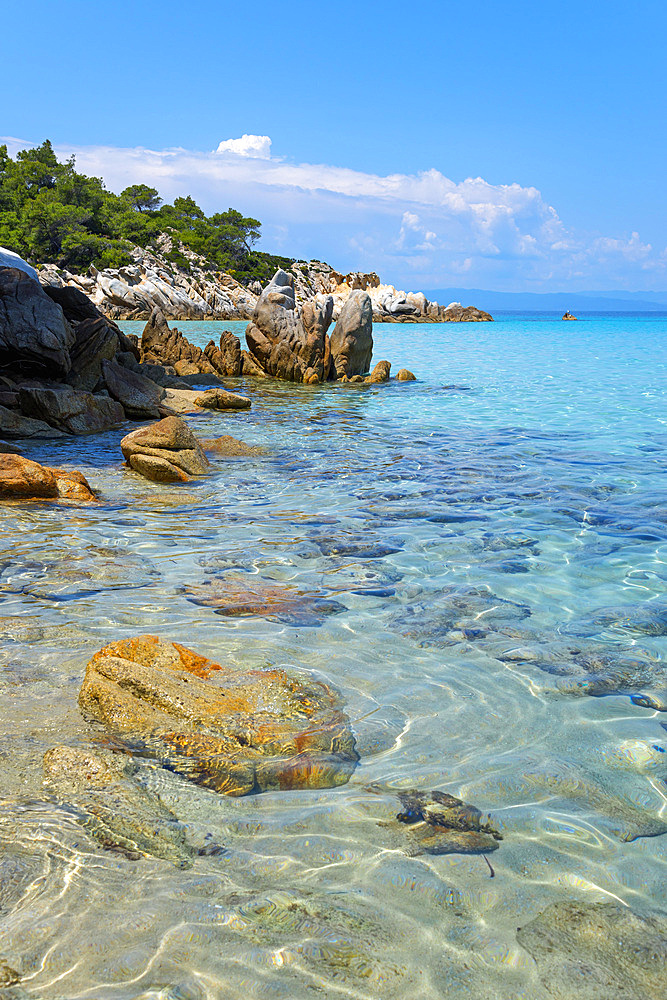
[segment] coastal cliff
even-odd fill
[[[157,240],[155,251],[135,246],[131,252],[133,263],[122,267],[98,270],[92,264],[85,275],[76,274],[48,263],[39,269],[39,280],[46,287],[73,287],[83,291],[103,314],[112,319],[148,319],[154,308],[158,307],[167,319],[191,319],[246,320],[252,319],[262,289],[257,281],[246,287],[231,274],[214,268],[203,258],[166,233]],[[296,304],[301,305],[309,299],[333,298],[333,320],[337,318],[352,292],[358,290],[366,291],[371,299],[374,322],[468,322],[491,321],[493,316],[472,306],[464,307],[458,302],[445,306],[429,301],[422,292],[405,292],[382,282],[376,273],[353,272],[343,275],[325,263],[296,261],[288,271],[294,280]],[[188,265],[179,266],[169,259],[175,249]]]

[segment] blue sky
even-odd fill
[[[263,220],[265,249],[327,260],[341,269],[373,269],[401,287],[465,286],[538,291],[585,288],[667,289],[665,37],[667,17],[663,3],[597,2],[417,3],[289,3],[119,2],[106,7],[78,0],[5,6],[0,44],[3,90],[0,134],[30,143],[49,137],[63,154],[74,149],[81,169],[102,174],[114,190],[136,179],[154,183],[165,197],[191,192],[209,212],[232,206]],[[246,135],[270,138],[271,143],[248,140],[215,153],[219,143]]]

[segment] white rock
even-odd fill
[[[39,281],[39,277],[37,271],[17,254],[10,250],[0,246],[0,267],[7,267],[16,268],[23,271],[32,277],[34,280]]]

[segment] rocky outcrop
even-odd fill
[[[400,369],[396,376],[396,381],[415,381],[416,377],[410,370],[406,369]]]
[[[373,311],[370,297],[365,291],[355,290],[350,295],[342,308],[330,339],[332,361],[338,378],[367,373],[370,369],[373,345],[372,328]]]
[[[77,275],[48,264],[40,272],[40,279],[45,285],[78,287],[106,315],[115,319],[148,319],[156,306],[170,319],[250,319],[257,297],[228,274],[208,267],[206,261],[181,244],[176,247],[171,236],[165,234],[159,238],[157,247],[153,252],[136,247],[132,249],[133,263],[122,268],[98,270],[91,266],[87,275]],[[189,262],[187,271],[169,261],[168,257],[175,248]]]
[[[112,398],[122,405],[125,415],[131,419],[152,419],[161,417],[161,401],[165,394],[165,390],[148,378],[141,374],[113,361],[104,360],[102,364],[102,372],[107,390]]]
[[[308,300],[297,311],[294,290],[294,279],[283,270],[278,270],[259,298],[253,317],[246,330],[248,349],[254,361],[266,374],[289,381],[307,384],[316,384],[326,380],[329,374],[330,354],[327,332],[332,319],[333,303],[329,296],[322,301]]]
[[[159,482],[188,482],[193,476],[202,475],[209,471],[209,463],[199,443],[183,419],[175,416],[169,416],[154,424],[137,429],[124,437],[121,441],[121,449],[126,460],[131,468],[148,479]]]
[[[80,502],[90,502],[96,499],[86,479],[80,472],[47,467],[13,453],[0,453],[0,500],[62,499]]]
[[[140,349],[142,363],[166,365],[172,367],[178,375],[202,373],[215,374],[215,369],[200,348],[190,343],[177,328],[170,328],[160,307],[156,306],[151,313],[150,317],[142,333]]]
[[[389,381],[391,368],[391,363],[385,360],[380,360],[374,367],[370,375],[365,381],[370,384],[379,384]]]
[[[4,406],[0,406],[0,433],[3,437],[12,439],[29,438],[55,438],[65,436],[65,432],[51,426],[42,420],[37,420],[23,415],[14,408],[10,409]],[[19,395],[17,391],[15,405],[18,406]]]
[[[247,320],[252,318],[262,288],[255,282],[249,287],[242,286],[233,276],[217,270],[170,235],[164,234],[158,239],[156,248],[150,251],[135,247],[132,252],[134,263],[126,267],[99,271],[91,267],[87,275],[79,276],[47,264],[40,272],[40,280],[46,285],[57,287],[70,286],[84,291],[104,314],[115,319],[148,319],[156,306],[169,319],[224,319]],[[458,302],[446,307],[430,301],[420,292],[405,292],[381,281],[376,273],[351,272],[346,275],[319,261],[297,261],[288,269],[293,282],[297,307],[312,298],[333,296],[333,318],[337,319],[350,294],[357,290],[366,291],[371,299],[374,322],[433,322],[488,321],[493,317],[474,307],[462,307]],[[187,262],[187,267],[177,266],[168,259],[175,249]]]
[[[213,341],[209,341],[204,350],[205,355],[216,372],[224,376],[236,377],[242,375],[243,359],[239,338],[230,331],[223,331],[217,347]]]
[[[105,725],[116,744],[137,750],[193,782],[234,797],[269,790],[333,787],[347,782],[358,761],[354,738],[339,695],[325,684],[306,675],[294,677],[279,669],[242,671],[216,663],[176,643],[164,642],[151,635],[107,645],[89,661],[78,702],[85,715]]]

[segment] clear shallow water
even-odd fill
[[[375,327],[375,355],[415,370],[420,382],[373,387],[306,387],[238,381],[254,400],[251,412],[193,418],[192,427],[206,437],[226,433],[268,447],[266,458],[219,460],[211,477],[185,486],[152,485],[121,466],[118,432],[60,443],[25,443],[27,457],[82,469],[104,498],[96,508],[3,507],[0,741],[0,956],[25,975],[13,996],[65,998],[356,997],[547,997],[532,959],[517,943],[515,931],[556,899],[620,900],[638,908],[664,905],[666,836],[647,836],[666,813],[667,716],[621,695],[593,698],[557,690],[585,674],[563,647],[610,661],[638,658],[649,689],[664,686],[664,605],[667,576],[667,323],[664,317],[595,317],[572,324],[512,315],[492,324]],[[349,784],[333,791],[279,793],[236,800],[221,798],[163,771],[147,769],[144,778],[178,814],[194,844],[211,838],[227,847],[225,855],[198,858],[188,871],[154,859],[131,861],[104,851],[42,785],[41,757],[55,743],[87,743],[94,734],[79,716],[76,699],[88,657],[106,642],[145,631],[180,641],[221,662],[280,665],[315,672],[343,691],[363,759]],[[442,788],[491,813],[505,838],[493,856],[494,879],[481,856],[409,856],[381,823],[392,815],[391,789]],[[346,609],[307,627],[257,618],[229,619],[189,602],[183,588],[230,572],[294,584],[332,597]],[[178,326],[201,345],[229,324],[183,323]]]

